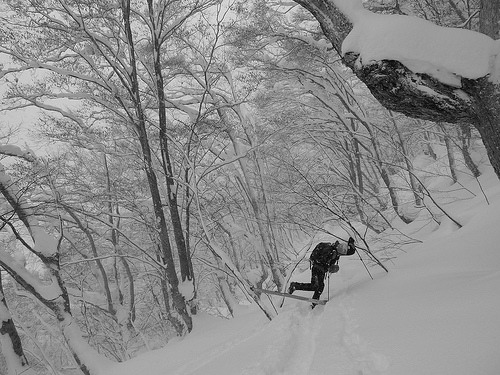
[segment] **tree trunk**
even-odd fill
[[[28,363],[23,350],[22,343],[9,311],[4,293],[2,279],[2,273],[0,269],[0,369],[0,373],[7,375],[26,374],[34,374],[33,370],[30,370]],[[1,369],[6,366],[5,370]]]
[[[270,237],[266,223],[265,215],[263,214],[253,187],[250,181],[249,173],[247,164],[243,157],[238,159],[238,160],[243,176],[245,184],[247,196],[254,215],[263,247],[265,256],[273,276],[273,280],[280,291],[284,286],[284,277],[279,268],[279,264],[273,256],[270,243],[269,241]],[[226,131],[232,143],[236,155],[241,156],[242,152],[239,145],[233,130],[227,121],[228,127]]]
[[[243,155],[234,127],[230,120],[226,109],[221,105],[217,110],[220,118],[233,147],[234,154],[238,156],[238,162],[243,179],[242,182],[248,200],[257,225],[263,248],[263,252],[268,262],[273,278],[273,279],[279,291],[285,286],[283,273],[281,272],[279,264],[273,255],[271,247],[269,229],[266,216],[262,211],[261,207],[257,198],[257,193],[253,187],[250,178],[248,164]]]
[[[166,280],[168,280],[169,288],[172,295],[172,304],[186,326],[187,330],[191,332],[192,326],[192,322],[191,318],[187,312],[185,301],[178,288],[179,283],[175,268],[165,217],[163,211],[163,206],[156,176],[152,163],[151,153],[147,136],[144,122],[140,121],[138,125],[139,136],[144,159],[144,165],[153,203],[156,221],[156,225],[159,232],[159,239],[162,261],[166,269]],[[182,335],[184,330],[181,324],[176,320],[172,322],[176,328],[178,334]]]
[[[127,344],[136,333],[133,324],[135,317],[135,288],[133,275],[127,260],[123,255],[119,245],[119,234],[118,230],[120,226],[120,213],[119,208],[112,190],[111,178],[106,156],[104,153],[104,162],[106,177],[106,188],[108,195],[108,222],[111,228],[111,243],[115,253],[119,258],[119,262],[123,268],[123,272],[118,265],[115,258],[116,283],[119,294],[119,309],[123,310],[123,315],[117,308],[117,314],[113,317],[120,328],[124,359],[130,359],[131,356],[127,348]],[[123,279],[127,288],[123,292],[120,280]],[[118,215],[115,222],[114,214]],[[116,210],[114,207],[116,204]]]
[[[500,117],[500,85],[490,82],[486,76],[475,80],[463,78],[461,90],[467,95],[456,96],[456,87],[446,85],[427,75],[412,72],[400,62],[392,60],[384,60],[373,62],[369,65],[361,65],[357,63],[358,54],[348,53],[341,59],[367,86],[376,99],[386,108],[402,113],[410,117],[437,122],[446,122],[456,124],[471,124],[478,129],[496,174],[500,179],[500,131],[498,126]],[[333,0],[293,0],[298,4],[309,10],[319,22],[324,33],[337,52],[341,51],[341,44],[350,31],[352,26],[347,19],[336,7]],[[498,38],[500,13],[498,0],[481,0],[480,31],[494,38]],[[421,88],[427,88],[436,94],[431,95]]]
[[[478,116],[478,121],[474,124],[480,135],[487,152],[490,162],[498,177],[500,178],[500,91],[500,85],[495,86],[487,82],[486,78],[481,79],[482,83],[476,95],[475,100],[476,109]]]
[[[450,136],[447,132],[445,125],[441,123],[437,123],[438,126],[441,130],[443,134],[445,144],[447,152],[447,154],[449,165],[450,173],[453,181],[455,184],[458,180],[456,170],[456,164],[453,149],[453,144],[451,141]]]
[[[496,0],[481,0],[480,4],[479,21],[479,31],[495,39],[499,38],[500,23],[499,25],[500,11],[500,1]]]
[[[469,151],[471,135],[471,130],[469,125],[463,124],[460,128],[459,132],[461,141],[461,150],[465,163],[467,167],[472,173],[475,178],[479,177],[481,174],[478,167],[473,160]]]
[[[167,196],[169,204],[169,209],[179,260],[181,276],[182,281],[190,280],[194,282],[194,277],[187,250],[183,232],[182,224],[178,208],[177,194],[173,177],[173,169],[169,150],[167,132],[167,123],[163,74],[161,66],[161,41],[160,41],[162,25],[158,25],[155,15],[153,1],[147,0],[148,6],[152,39],[153,43],[154,68],[158,106],[159,133],[162,162],[166,180]]]
[[[50,287],[45,287],[22,266],[15,262],[11,256],[1,249],[0,260],[0,266],[19,284],[53,312],[58,322],[60,330],[69,349],[80,370],[86,375],[96,374],[102,367],[110,364],[107,360],[95,351],[83,339],[78,324],[73,317],[68,292],[61,276],[59,247],[60,243],[46,232],[39,224],[29,204],[10,177],[0,169],[0,192],[11,206],[13,211],[22,222],[30,235],[35,247],[31,247],[22,237],[13,225],[10,227],[16,237],[26,249],[39,259],[49,272],[51,283]],[[35,245],[42,238],[43,248],[38,250]]]
[[[360,114],[353,110],[349,102],[349,98],[342,95],[337,91],[335,95],[349,112],[356,117],[357,121],[366,129],[370,136],[369,138],[373,148],[374,156],[374,163],[388,191],[392,206],[395,212],[403,222],[410,223],[412,220],[405,215],[404,213],[400,212],[399,200],[395,189],[392,185],[389,173],[386,167],[380,147],[379,143],[373,131],[373,126],[368,119],[369,117],[364,113]],[[344,126],[348,132],[353,132],[347,123],[348,122],[344,122]],[[350,123],[353,123],[352,119]]]
[[[388,190],[391,201],[392,207],[395,212],[402,221],[407,224],[411,223],[412,219],[407,217],[404,213],[400,212],[399,200],[395,189],[392,184],[389,173],[384,163],[383,158],[378,141],[372,133],[371,129],[367,122],[364,127],[369,131],[370,135],[370,140],[372,144],[375,155],[375,159],[374,162],[386,187]]]
[[[106,155],[104,155],[104,163],[106,174],[106,179],[108,198],[108,219],[111,229],[111,242],[115,252],[118,256],[125,272],[126,277],[128,281],[128,301],[126,304],[128,320],[127,326],[132,327],[132,323],[135,319],[135,293],[134,280],[130,266],[119,247],[119,234],[118,230],[120,226],[120,211],[119,206],[116,202],[115,194],[113,194],[110,173]],[[114,217],[115,213],[117,218],[115,223]]]
[[[215,271],[216,277],[218,282],[218,286],[223,300],[230,314],[234,319],[236,311],[238,303],[234,296],[231,292],[227,278],[227,274],[224,270],[225,266],[223,262],[218,258],[214,256],[215,261],[217,264],[217,268]]]
[[[360,168],[361,167],[361,163],[358,143],[354,135],[351,140],[354,150],[351,150],[349,141],[345,139],[345,146],[349,178],[353,187],[352,195],[354,203],[360,222],[364,224],[378,234],[380,231],[371,224],[366,215],[361,204],[362,197],[364,192],[363,185],[363,177],[361,176],[362,172]]]
[[[432,146],[431,141],[429,134],[430,133],[426,130],[423,131],[423,136],[425,144],[426,149],[429,156],[435,161],[437,160],[437,155],[434,150]]]
[[[353,174],[354,178],[357,174],[357,186],[360,193],[363,194],[364,192],[364,184],[362,171],[361,154],[358,140],[354,134],[356,134],[357,130],[354,119],[351,119],[352,136],[352,140],[354,151],[354,160],[351,160],[353,164],[355,159],[355,171],[353,167]],[[353,182],[356,182],[356,179],[353,179]]]
[[[408,154],[406,147],[406,143],[397,124],[397,122],[392,113],[390,113],[391,119],[400,144],[402,155],[405,161],[410,181],[410,186],[412,190],[415,202],[415,205],[419,207],[422,206],[422,200],[419,193],[418,183],[415,178],[414,173],[413,166],[410,160],[410,156]]]
[[[187,328],[188,332],[192,330],[192,320],[188,313],[184,298],[179,291],[178,285],[179,283],[176,271],[167,227],[158,182],[154,168],[152,156],[147,133],[145,116],[142,108],[138,78],[135,47],[131,25],[130,17],[131,13],[130,6],[130,0],[123,0],[122,5],[123,21],[128,44],[131,70],[129,74],[130,78],[136,119],[135,125],[139,140],[143,157],[143,161],[154,209],[156,222],[162,254],[162,259],[165,265],[167,278],[172,297],[171,301],[175,310],[179,315],[181,320],[173,322],[177,332],[181,336],[184,332],[184,328]]]
[[[74,359],[82,373],[86,375],[96,375],[104,366],[108,366],[110,362],[92,349],[88,343],[83,340],[80,329],[72,314],[68,292],[60,275],[59,254],[55,254],[52,256],[43,257],[42,261],[50,272],[52,283],[49,295],[46,294],[47,289],[38,290],[38,285],[31,284],[31,279],[26,279],[16,271],[16,266],[9,263],[11,262],[2,262],[2,266],[13,278],[17,282],[27,291],[37,298],[44,305],[51,310],[58,322],[60,331]]]

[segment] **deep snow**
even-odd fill
[[[410,225],[401,225],[398,229],[423,242],[409,245],[392,253],[396,258],[386,264],[391,272],[387,274],[379,267],[371,267],[372,281],[357,257],[342,258],[341,271],[331,276],[329,292],[325,289],[322,298],[330,297],[329,304],[311,310],[308,303],[287,299],[278,316],[270,323],[255,306],[241,306],[238,318],[228,320],[202,315],[194,317],[194,331],[183,339],[171,342],[164,348],[144,354],[123,364],[117,364],[102,373],[108,375],[185,375],[189,374],[218,375],[336,374],[343,375],[472,375],[494,375],[500,373],[500,300],[499,296],[500,278],[500,185],[493,171],[489,170],[479,179],[489,200],[490,206],[480,191],[478,181],[461,174],[460,184],[450,185],[447,178],[426,178],[427,184],[433,187],[441,202],[448,201],[444,208],[464,226],[460,230],[447,219],[442,219],[441,225],[434,224],[424,212]],[[307,280],[310,274],[306,265],[303,272],[296,271],[292,280]],[[430,168],[424,160],[415,160],[421,167]],[[382,236],[388,238],[397,234],[389,231]],[[312,292],[295,292],[309,297]],[[272,297],[278,306],[280,297]]]

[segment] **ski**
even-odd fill
[[[291,298],[303,301],[307,301],[316,304],[326,305],[327,300],[321,300],[298,296],[286,293],[283,293],[269,290],[257,288],[253,288],[254,291],[258,291],[262,293],[280,296],[287,298]]]

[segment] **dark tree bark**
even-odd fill
[[[488,154],[491,164],[500,179],[500,102],[500,85],[490,82],[486,76],[475,80],[462,78],[461,90],[469,96],[470,100],[456,94],[456,87],[446,85],[427,75],[412,72],[401,63],[393,60],[383,60],[362,66],[356,63],[358,54],[348,53],[343,57],[344,64],[351,68],[360,80],[364,82],[376,99],[385,107],[413,118],[457,124],[471,124],[479,131]],[[294,0],[309,11],[318,20],[325,35],[330,41],[336,51],[340,52],[342,43],[352,27],[348,20],[335,6],[333,0]],[[498,0],[481,0],[480,31],[494,38],[498,37],[500,14]],[[430,94],[421,90],[423,85],[436,93]]]
[[[160,40],[164,33],[164,25],[159,23],[155,14],[153,0],[147,0],[150,21],[151,35],[154,51],[154,60],[153,64],[156,81],[156,91],[158,103],[158,114],[159,134],[163,169],[166,180],[167,197],[171,221],[178,254],[182,281],[193,280],[194,276],[192,270],[191,260],[188,254],[183,232],[182,223],[178,207],[178,202],[173,173],[173,169],[169,149],[169,145],[167,133],[166,99],[164,82],[161,64],[162,48],[162,40]]]
[[[11,317],[9,311],[7,303],[5,297],[3,289],[2,278],[2,273],[0,269],[0,335],[5,335],[9,337],[9,340],[1,340],[4,342],[10,341],[12,346],[12,350],[15,354],[18,361],[18,370],[23,371],[28,366],[28,362],[26,358],[23,350],[22,343],[17,330]],[[6,348],[2,349],[0,344],[0,350],[7,354],[10,350]],[[9,368],[6,369],[9,371]],[[14,369],[10,369],[11,371]]]
[[[499,22],[500,1],[496,0],[481,0],[480,4],[479,23],[479,28],[481,32],[497,40],[500,27]]]
[[[461,142],[461,147],[460,147],[465,163],[467,167],[472,173],[475,178],[479,177],[481,174],[478,167],[474,162],[472,158],[469,150],[471,137],[471,129],[469,125],[463,124],[460,129],[459,135]]]
[[[456,169],[456,163],[453,150],[453,143],[449,134],[448,133],[445,125],[441,123],[437,123],[438,128],[439,127],[442,132],[446,148],[451,178],[455,184],[458,180]]]
[[[123,24],[127,40],[131,71],[129,74],[132,100],[133,100],[136,119],[135,120],[135,127],[141,148],[144,166],[152,199],[155,215],[156,223],[159,234],[159,240],[162,260],[164,263],[169,287],[171,294],[171,301],[174,308],[179,317],[175,317],[171,321],[179,335],[183,334],[186,328],[189,333],[192,329],[192,319],[188,313],[186,304],[184,298],[178,289],[179,281],[176,272],[166,220],[163,210],[163,203],[161,197],[158,181],[153,163],[153,157],[148,137],[146,125],[146,117],[141,103],[140,88],[138,77],[135,45],[130,17],[132,12],[130,4],[130,0],[123,0],[122,4]]]
[[[126,278],[126,283],[128,286],[128,292],[124,293],[120,285],[119,278],[122,278],[116,259],[114,264],[116,284],[119,296],[118,302],[127,312],[127,319],[121,319],[117,316],[114,317],[115,321],[118,323],[122,330],[121,334],[126,337],[135,333],[135,329],[133,325],[136,316],[135,307],[135,283],[131,268],[127,260],[123,255],[119,243],[120,211],[113,192],[110,173],[106,155],[104,155],[104,163],[106,178],[106,190],[108,194],[108,222],[111,228],[111,243],[115,252],[119,256],[119,261],[122,265]],[[116,220],[114,216],[116,213]]]

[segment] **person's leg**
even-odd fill
[[[306,283],[292,282],[290,284],[289,290],[289,294],[293,294],[294,290],[311,291],[315,291],[317,287],[317,277],[315,276],[317,272],[316,267],[313,266],[311,272],[311,281],[310,283]]]
[[[311,283],[305,283],[291,282],[289,289],[289,294],[292,294],[296,290],[311,291],[315,291],[313,298],[318,299],[322,292],[324,288],[324,281],[325,271],[319,268],[313,266],[311,272]]]
[[[314,284],[315,288],[314,289],[315,293],[314,293],[312,298],[315,299],[319,299],[324,289],[325,283],[324,285],[325,272],[322,270],[318,269],[312,274],[312,278],[314,278]]]
[[[292,282],[290,285],[289,289],[289,293],[292,294],[294,290],[310,291],[314,291],[316,288],[315,284],[311,283],[306,283]]]

